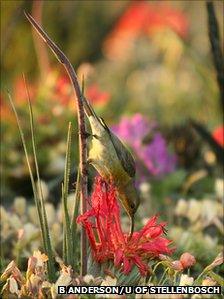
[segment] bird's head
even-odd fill
[[[140,200],[139,195],[135,187],[131,184],[130,184],[118,190],[120,200],[123,206],[127,213],[130,217],[134,217],[135,214],[138,208]]]
[[[140,201],[139,193],[137,191],[134,185],[135,184],[129,184],[124,187],[120,188],[119,189],[119,197],[122,204],[124,208],[131,220],[131,225],[130,232],[129,236],[131,237],[134,229],[134,217],[139,205]]]

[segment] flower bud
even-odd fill
[[[176,260],[171,263],[172,269],[174,269],[176,271],[182,271],[183,270],[183,266],[181,262],[178,260]]]
[[[187,252],[185,253],[183,253],[180,258],[180,262],[182,265],[183,269],[189,268],[193,266],[196,262],[196,260],[194,256]]]

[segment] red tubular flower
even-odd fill
[[[123,274],[128,274],[134,265],[138,267],[140,274],[144,277],[149,271],[147,261],[157,257],[162,253],[169,254],[173,251],[168,246],[171,241],[162,236],[165,228],[165,223],[157,224],[157,216],[152,217],[140,231],[134,232],[132,237],[130,240],[127,234],[122,231],[120,219],[120,210],[117,202],[116,191],[115,187],[112,184],[108,185],[101,177],[97,177],[95,181],[94,190],[91,198],[92,208],[84,214],[78,217],[77,222],[82,224],[85,227],[92,250],[93,257],[97,262],[102,263],[109,260],[113,261],[116,267],[122,267]]]
[[[54,97],[58,100],[59,100],[62,105],[63,106],[67,106],[73,99],[73,92],[69,77],[65,74],[59,74],[58,78],[56,80],[55,88],[55,92]]]

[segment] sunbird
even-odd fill
[[[134,228],[134,216],[139,205],[140,199],[138,192],[135,186],[135,180],[136,168],[134,159],[130,152],[127,148],[116,135],[112,133],[102,118],[98,117],[87,99],[86,99],[82,93],[82,99],[85,113],[89,121],[92,134],[86,134],[88,138],[90,135],[92,138],[89,146],[88,161],[97,171],[106,182],[112,182],[115,186],[117,190],[119,199],[121,202],[131,221],[129,238],[132,236]],[[26,17],[39,34],[63,65],[67,63],[71,67],[69,60],[59,48],[49,37],[46,33],[29,14],[25,13]]]

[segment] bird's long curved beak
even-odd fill
[[[129,241],[131,239],[134,231],[134,220],[135,222],[134,216],[130,216],[130,230],[128,238]]]
[[[26,17],[31,24],[35,29],[37,32],[46,43],[55,55],[59,61],[63,64],[65,63],[65,60],[69,61],[65,55],[59,48],[50,38],[47,34],[41,27],[34,19],[30,14],[24,11],[24,13]]]
[[[67,57],[61,50],[52,40],[39,24],[38,24],[30,14],[24,11],[25,16],[43,40],[51,50],[59,61],[61,63],[65,65],[68,72],[71,77],[71,63],[70,63],[68,58]],[[91,116],[92,115],[97,118],[97,117],[92,107],[87,99],[82,95],[82,101],[84,105],[85,113],[86,111],[87,116]],[[78,85],[78,81],[75,74],[75,80],[74,84],[77,86]]]

